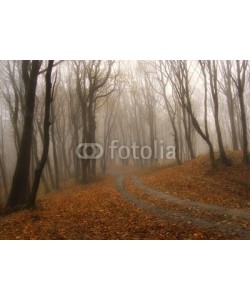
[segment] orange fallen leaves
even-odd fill
[[[180,166],[176,166],[148,172],[142,176],[143,181],[152,187],[179,197],[202,202],[234,208],[239,208],[250,209],[250,179],[250,169],[245,166],[241,163],[242,155],[240,152],[228,153],[233,165],[229,167],[224,167],[220,166],[213,170],[211,168],[208,157],[200,157],[192,161],[189,161]]]
[[[112,179],[108,178],[101,182],[91,184],[87,186],[78,185],[61,192],[56,193],[38,201],[37,209],[33,211],[20,211],[0,218],[0,239],[101,239],[180,239],[185,238],[185,233],[180,225],[165,222],[159,219],[155,216],[147,213],[139,208],[135,205],[124,200],[120,194],[116,191]]]
[[[33,211],[21,211],[5,216],[0,216],[0,239],[129,239],[195,239],[224,238],[219,234],[210,235],[205,231],[199,228],[187,228],[178,222],[164,221],[160,218],[139,208],[134,204],[124,200],[116,189],[112,178],[108,177],[102,181],[91,184],[87,186],[75,185],[63,191],[49,195],[45,199],[37,201],[37,209]],[[167,191],[177,196],[207,203],[214,203],[231,207],[249,208],[250,190],[249,185],[250,171],[239,163],[227,168],[218,168],[215,172],[210,172],[210,167],[205,158],[200,158],[194,161],[188,162],[181,166],[147,172],[142,177],[144,181],[153,187],[163,191]],[[139,191],[130,183],[126,181],[127,189],[144,200],[159,203],[158,199],[147,199],[148,195]],[[173,210],[178,209],[174,204],[164,204],[165,208]]]

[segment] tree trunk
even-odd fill
[[[55,188],[58,189],[59,189],[59,173],[58,162],[56,146],[55,136],[54,123],[55,122],[52,122],[51,129],[51,138],[52,142],[53,158],[54,163],[55,179]],[[54,120],[54,113],[53,104],[51,110],[52,119]]]
[[[32,178],[36,177],[35,176],[35,165],[39,165],[39,160],[37,148],[37,143],[35,135],[33,135],[33,162],[34,160],[33,165],[31,169],[32,173],[31,179]],[[45,193],[48,193],[50,191],[48,183],[44,175],[42,173],[42,182],[44,186],[45,190]]]
[[[48,171],[50,179],[51,185],[54,190],[55,186],[55,181],[52,170],[49,155],[47,159],[47,164],[46,164]]]
[[[226,94],[228,107],[230,124],[231,128],[232,140],[232,146],[234,151],[235,151],[239,150],[237,137],[236,130],[235,121],[234,116],[235,118],[234,105],[234,101],[232,93],[232,89],[231,70],[231,62],[229,61],[225,62],[227,63],[226,80],[225,78],[226,84]]]
[[[37,193],[39,186],[41,176],[48,156],[49,146],[49,139],[50,117],[50,107],[52,100],[52,88],[51,77],[53,65],[54,60],[50,60],[48,64],[48,66],[45,79],[46,79],[46,85],[45,106],[44,127],[44,135],[43,150],[42,154],[41,159],[35,171],[35,176],[30,196],[29,195],[28,207],[32,207],[31,208],[35,207],[35,202]]]
[[[5,194],[6,197],[8,193],[7,183],[6,174],[4,162],[0,157],[0,169],[2,176],[4,188]]]
[[[30,61],[22,61],[22,67],[23,79],[25,87],[25,109],[24,124],[23,129],[17,161],[10,192],[7,203],[7,207],[14,207],[18,205],[27,204],[29,191],[29,181],[30,163],[32,142],[33,130],[33,126],[34,112],[36,91],[37,81],[41,64],[41,61],[32,61],[30,75],[29,70]]]
[[[54,190],[55,187],[55,179],[54,179],[52,170],[49,156],[48,156],[46,164],[47,169],[49,174],[51,185]],[[40,122],[37,122],[37,126],[40,134],[41,139],[44,143],[44,135],[41,124]]]
[[[186,140],[188,147],[189,152],[190,154],[190,158],[193,159],[195,158],[195,156],[194,152],[191,138],[190,133],[190,131],[188,127],[187,120],[186,111],[184,106],[182,106],[183,120],[184,129]]]
[[[212,61],[212,68],[211,65],[211,61],[208,61],[208,67],[210,82],[211,92],[213,100],[214,106],[214,115],[216,131],[217,135],[218,145],[219,145],[220,159],[221,163],[226,165],[230,164],[230,162],[226,154],[223,143],[221,131],[219,120],[219,102],[218,98],[217,79],[217,68],[215,64],[215,61]]]
[[[248,145],[247,126],[246,115],[245,111],[244,98],[245,75],[247,63],[246,64],[243,68],[240,67],[240,63],[238,60],[236,61],[237,67],[238,86],[237,84],[240,107],[242,125],[242,141],[243,159],[243,163],[249,165],[250,161],[248,153]],[[241,79],[241,68],[243,73]],[[245,64],[246,63],[244,61],[243,64]]]

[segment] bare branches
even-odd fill
[[[53,64],[53,68],[62,63],[63,62],[65,61],[63,60],[62,60],[58,61],[58,62]],[[44,69],[39,72],[39,75],[44,73],[47,72],[48,68],[48,67]]]

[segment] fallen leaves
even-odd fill
[[[135,196],[140,199],[152,204],[156,207],[161,208],[172,214],[172,216],[178,221],[170,222],[169,230],[173,230],[172,234],[175,234],[176,227],[174,226],[179,226],[181,234],[184,239],[241,239],[238,231],[232,232],[230,234],[225,226],[226,225],[233,228],[235,224],[242,229],[240,233],[244,235],[244,230],[249,226],[249,222],[246,220],[239,222],[238,218],[234,220],[233,226],[231,220],[233,220],[232,216],[222,216],[215,213],[213,213],[192,207],[177,204],[164,200],[158,198],[152,194],[138,187],[134,181],[128,176],[125,181],[125,187],[127,191]],[[206,220],[211,228],[204,227],[203,220]],[[223,219],[227,217],[227,220]],[[199,219],[202,221],[199,223]],[[197,226],[197,221],[199,224]]]
[[[234,208],[239,208],[250,209],[249,198],[250,200],[250,169],[246,168],[241,162],[241,152],[234,152],[228,154],[233,163],[232,166],[226,167],[220,166],[213,170],[211,168],[208,157],[200,157],[194,160],[186,162],[182,165],[152,171],[147,173],[142,176],[143,181],[154,188],[182,198],[187,198],[192,200]]]
[[[193,226],[191,218],[189,226],[184,226],[183,222],[163,220],[159,217],[146,211],[127,201],[116,190],[112,177],[108,177],[103,180],[86,186],[76,185],[60,192],[49,195],[44,199],[38,201],[37,209],[32,211],[22,211],[0,217],[0,239],[77,239],[81,240],[90,239],[210,239],[237,238],[237,236],[231,237],[220,232],[210,232]],[[222,168],[212,171],[206,158],[198,158],[197,160],[191,161],[180,166],[144,172],[140,175],[146,183],[155,188],[183,198],[208,203],[212,203],[229,207],[249,209],[250,189],[249,179],[250,171],[239,162],[230,167]],[[210,217],[215,222],[220,222],[214,216],[210,216],[192,208],[182,208],[172,203],[165,203],[137,189],[128,179],[126,185],[127,190],[141,199],[159,205],[174,212],[186,210],[198,217]],[[128,178],[130,170],[124,171]],[[242,226],[247,228],[248,224],[242,223]]]
[[[116,190],[112,179],[108,178],[103,181],[85,186],[78,185],[61,192],[56,193],[48,196],[44,199],[39,201],[37,209],[33,211],[21,211],[0,218],[0,238],[4,239],[107,239],[180,239],[187,238],[181,225],[168,223],[138,208],[136,205],[126,202]]]

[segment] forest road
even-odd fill
[[[242,209],[233,209],[215,205],[208,204],[200,202],[192,201],[188,199],[182,199],[160,191],[152,188],[146,184],[136,175],[131,175],[119,173],[114,174],[116,188],[123,197],[124,200],[131,202],[142,209],[156,216],[160,219],[166,221],[173,221],[187,227],[193,228],[195,227],[203,230],[207,232],[209,237],[209,233],[220,232],[223,239],[231,238],[234,237],[238,239],[250,239],[250,212]],[[143,199],[139,196],[132,193],[127,190],[124,183],[127,178],[130,178],[138,190],[140,190],[147,195],[147,200]],[[165,202],[172,203],[179,206],[185,210],[178,211],[158,205],[153,199],[157,198],[161,203]],[[192,209],[205,212],[205,216],[197,216]],[[216,218],[210,218],[208,214],[216,215]]]

